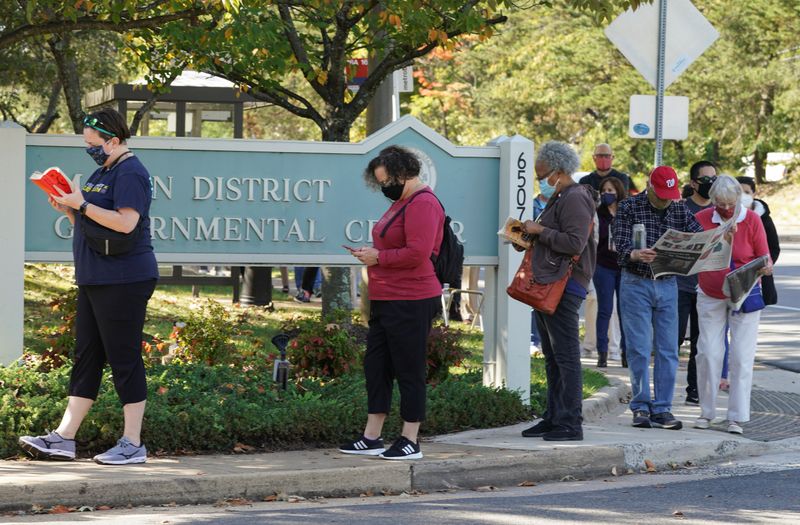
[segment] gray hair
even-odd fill
[[[720,199],[727,202],[735,201],[738,206],[741,200],[742,191],[740,183],[733,177],[725,174],[722,174],[717,177],[717,180],[713,183],[709,192],[709,196],[712,202],[716,204]]]
[[[577,171],[580,165],[579,157],[572,147],[567,143],[555,141],[548,141],[540,147],[536,158],[536,162],[541,162],[548,166],[551,170],[560,171],[571,177]]]

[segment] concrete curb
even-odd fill
[[[609,414],[613,413],[619,409],[621,404],[627,404],[629,398],[631,394],[631,387],[615,377],[606,376],[611,384],[597,392],[590,397],[582,402],[582,413],[584,422],[593,422]]]

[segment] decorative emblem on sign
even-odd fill
[[[420,180],[424,183],[428,185],[431,189],[435,190],[437,179],[437,174],[435,165],[431,157],[424,152],[416,148],[409,147],[408,150],[415,154],[419,160],[421,165]]]

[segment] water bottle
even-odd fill
[[[643,249],[647,247],[646,238],[646,230],[645,225],[641,223],[638,223],[633,225],[632,235],[633,233],[632,242],[632,250],[639,250]]]

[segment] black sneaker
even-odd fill
[[[651,420],[649,412],[644,410],[636,410],[633,414],[633,419],[632,426],[640,428],[652,428]]]
[[[382,439],[380,438],[372,440],[362,436],[361,437],[351,442],[345,443],[339,447],[339,451],[347,454],[360,455],[377,456],[381,454],[386,450]]]
[[[691,405],[695,406],[699,405],[699,396],[696,394],[688,394],[686,395],[685,404],[687,405]]]
[[[398,460],[421,459],[423,456],[418,443],[414,443],[402,435],[395,441],[391,447],[380,455],[381,458],[391,460]]]
[[[583,440],[583,433],[578,431],[561,427],[559,427],[546,433],[542,437],[544,441],[579,441]]]
[[[548,421],[543,420],[529,428],[522,431],[522,436],[535,438],[542,437],[546,433],[551,431],[556,428]]]
[[[650,416],[650,421],[653,427],[674,430],[680,430],[682,427],[682,422],[678,420],[669,412],[664,412],[662,413],[654,414]]]
[[[598,368],[603,368],[607,367],[607,353],[603,352],[604,353],[598,352],[598,356],[597,365]]]

